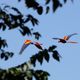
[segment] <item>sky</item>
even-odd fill
[[[25,3],[23,1],[18,4],[17,5],[17,0],[1,0],[0,3],[1,4],[3,3],[8,4],[15,7],[15,6],[19,8],[25,15],[29,13],[33,14],[35,17],[39,19],[39,25],[34,27],[35,31],[39,31],[42,35],[42,38],[40,38],[39,42],[42,43],[44,48],[48,48],[51,45],[57,45],[57,49],[60,54],[62,57],[60,62],[58,62],[55,60],[51,58],[48,64],[46,61],[44,61],[42,66],[39,65],[41,64],[37,64],[35,69],[42,69],[49,72],[51,76],[50,75],[49,80],[79,80],[80,78],[80,48],[80,21],[80,8],[79,10],[80,4],[80,0],[74,0],[74,3],[70,3],[72,2],[69,0],[68,1],[62,8],[58,8],[56,12],[54,13],[50,12],[50,13],[46,15],[45,12],[40,16],[34,11],[31,10],[33,9],[28,10],[21,4]],[[34,37],[26,37],[28,36],[22,37],[22,36],[18,30],[19,29],[15,29],[10,31],[8,29],[4,32],[0,31],[0,36],[4,39],[6,39],[9,45],[8,48],[5,48],[6,51],[11,51],[15,53],[14,57],[8,60],[9,61],[0,60],[0,68],[6,69],[16,65],[19,64],[24,63],[22,62],[28,61],[31,56],[39,51],[36,47],[32,46],[27,47],[27,48],[23,53],[22,55],[19,55],[19,50],[20,50],[22,45],[23,45],[24,40],[28,39],[35,40]],[[52,38],[55,37],[61,37],[61,39],[64,35],[68,35],[73,33],[78,33],[78,35],[76,35],[70,38],[70,40],[76,41],[79,43],[77,44],[66,44],[56,43],[58,42],[54,40],[50,40],[46,38],[46,34],[47,35]],[[28,25],[31,27],[33,26],[29,23]],[[40,3],[43,5],[44,5],[41,1]]]

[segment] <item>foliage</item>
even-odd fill
[[[44,58],[48,63],[50,58],[50,53],[52,53],[52,55],[53,59],[57,59],[55,60],[60,61],[60,57],[61,57],[59,53],[57,53],[59,52],[55,50],[56,46],[55,45],[51,46],[47,49],[42,50],[44,51],[39,51],[38,53],[34,55],[30,58],[31,63],[35,68],[36,64],[36,60],[37,61],[42,65],[43,61]]]
[[[27,79],[28,80],[32,80],[33,78],[33,77],[37,80],[48,80],[48,76],[51,75],[47,72],[42,70],[37,70],[29,69],[29,67],[28,63],[24,63],[20,65],[15,67],[14,69],[13,67],[7,70],[2,70],[1,68],[0,73],[0,80],[23,80]]]
[[[42,36],[41,35],[40,33],[36,31],[35,33],[34,30],[34,26],[39,24],[38,18],[37,20],[33,15],[29,14],[23,15],[25,14],[22,14],[20,10],[14,7],[8,6],[10,5],[5,5],[4,8],[1,8],[1,5],[0,8],[0,32],[1,30],[4,31],[7,29],[10,30],[14,29],[18,29],[23,36],[31,36],[31,35],[35,37],[35,39],[40,40],[38,39]],[[26,64],[26,62],[24,63],[14,67],[10,68],[7,70],[0,69],[0,80],[27,80],[25,79],[29,80],[33,80],[34,77],[37,80],[48,80],[48,76],[49,76],[51,75],[47,72],[42,70],[35,70],[30,68],[30,66],[28,66],[28,61]],[[58,8],[63,6],[64,4],[61,3],[60,0],[45,0],[45,4],[46,10],[44,10],[44,7],[40,4],[36,1],[38,0],[24,0],[25,2],[26,8],[29,8],[27,9],[32,8],[34,12],[35,9],[36,11],[39,15],[42,15],[43,12],[46,12],[47,15],[50,11],[50,7],[51,8],[52,5],[52,10],[54,12],[56,12],[56,11]],[[37,54],[33,55],[31,56],[33,57],[30,57],[29,65],[33,65],[35,68],[36,64],[36,60],[37,61],[42,65],[44,59],[45,60],[49,63],[51,53],[53,58],[54,59],[58,61],[60,61],[60,57],[61,57],[57,50],[54,50],[58,47],[54,45],[51,46],[49,46],[49,48],[38,52]],[[5,47],[8,47],[8,45],[5,39],[2,39],[0,36],[0,58],[5,60],[5,61],[14,56],[14,53],[13,52],[9,52],[4,50]],[[13,10],[15,12],[17,13],[15,14],[8,12],[7,8]],[[31,28],[27,25],[25,25],[29,22],[31,22],[31,23],[33,27]],[[63,0],[64,3],[67,3],[68,0]],[[18,0],[18,2],[20,2],[23,0]],[[49,5],[51,3],[53,4],[50,6]],[[72,0],[71,0],[72,2],[74,1]]]

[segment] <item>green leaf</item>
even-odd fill
[[[12,9],[18,13],[18,14],[23,15],[21,13],[17,8],[13,7],[10,9]]]
[[[40,51],[37,55],[37,59],[40,63],[42,66],[43,60],[43,55]]]
[[[35,39],[39,40],[39,39],[41,36],[42,35],[38,32],[33,32],[33,35],[35,35]]]
[[[35,67],[36,65],[37,55],[32,55],[34,56],[30,57],[31,64]]]
[[[64,3],[68,2],[66,1],[68,0],[64,0]]]
[[[2,53],[0,55],[2,60],[5,56],[5,55],[6,54]]]
[[[22,28],[19,30],[22,35],[25,36],[27,33],[28,36],[31,35],[31,32],[29,28],[30,27],[24,26],[19,28]]]
[[[50,3],[51,0],[46,0],[46,4],[45,2],[46,5]]]
[[[51,46],[50,46],[48,50],[49,52],[53,52],[53,49],[54,51],[57,46],[53,45]]]
[[[50,9],[50,7],[48,5],[46,8],[46,14],[48,14]]]
[[[62,7],[62,5],[59,0],[52,0],[53,5],[52,6],[54,13],[56,11],[58,7]]]
[[[37,8],[37,12],[40,16],[43,12],[43,7],[41,6],[40,6]]]
[[[49,61],[49,59],[50,57],[48,53],[48,50],[45,49],[43,52],[44,58],[48,63]]]
[[[55,50],[55,52],[54,50],[52,55],[55,60],[60,61],[60,57],[61,57],[58,52],[58,51]]]

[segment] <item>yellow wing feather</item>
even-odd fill
[[[68,36],[64,36],[63,40],[64,38],[64,40],[68,40]]]

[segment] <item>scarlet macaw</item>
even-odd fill
[[[78,34],[76,33],[74,33],[67,36],[62,37],[64,38],[53,38],[51,39],[60,40],[57,42],[66,43],[78,43],[73,41],[68,41],[71,36],[76,35]]]
[[[25,48],[31,44],[35,45],[38,49],[43,50],[42,46],[40,45],[43,45],[37,42],[33,42],[30,40],[26,40],[23,45],[19,53],[19,54],[23,54],[21,53],[23,52]]]

